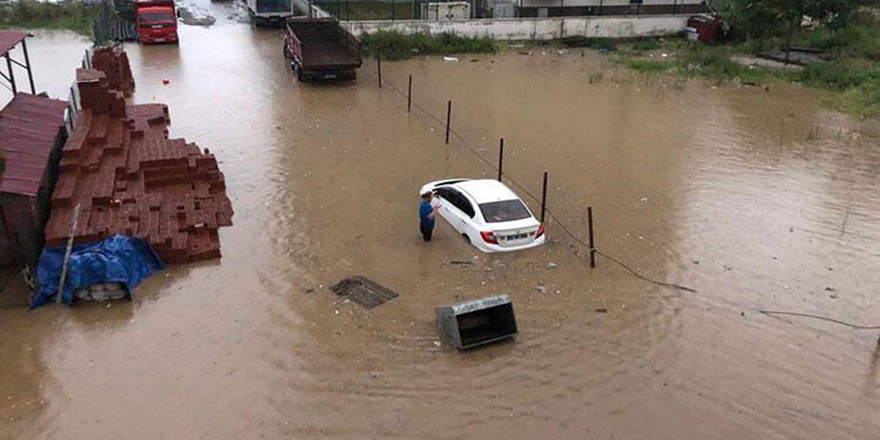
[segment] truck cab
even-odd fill
[[[173,0],[141,0],[136,2],[136,8],[135,12],[139,41],[142,43],[178,43],[178,29],[176,9]]]

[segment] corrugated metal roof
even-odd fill
[[[26,38],[32,35],[25,32],[13,31],[0,31],[0,56],[5,54]]]
[[[56,140],[64,121],[66,102],[19,92],[7,106],[0,111],[0,145],[6,160],[5,172],[0,180],[0,192],[32,196],[37,196],[52,151],[56,144]]]

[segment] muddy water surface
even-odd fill
[[[464,57],[456,64],[433,58],[383,64],[384,88],[378,89],[370,62],[353,85],[298,85],[281,55],[281,35],[222,20],[210,28],[182,27],[180,47],[128,47],[137,84],[134,101],[170,104],[173,136],[182,136],[219,155],[236,211],[235,226],[221,231],[224,257],[219,261],[171,268],[139,286],[131,303],[21,310],[22,287],[12,282],[3,294],[0,397],[0,438],[117,439],[194,438],[755,438],[874,439],[880,430],[877,332],[857,331],[827,323],[761,315],[761,308],[816,313],[868,325],[880,321],[879,141],[865,125],[824,109],[819,96],[798,87],[744,88],[635,78],[594,54],[566,53]],[[548,242],[543,248],[511,255],[485,255],[474,251],[441,220],[431,245],[422,244],[417,229],[417,189],[426,181],[446,177],[493,177],[495,172],[473,153],[494,161],[499,137],[506,137],[505,173],[526,189],[519,191],[536,212],[541,206],[524,193],[539,194],[542,172],[550,172]],[[432,317],[435,305],[502,292],[514,300],[521,335],[513,342],[460,354],[438,338]],[[399,292],[401,297],[370,311],[338,299],[326,287],[349,274],[364,274]],[[585,207],[595,207],[598,247],[648,276],[689,286],[698,292],[669,289],[639,280],[603,257],[594,271],[585,264],[585,249],[562,230],[586,237]],[[445,146],[442,127],[419,108],[409,115],[400,93],[413,74],[415,102],[437,118],[444,119],[447,100],[453,100],[453,140]],[[51,79],[66,88],[73,70]]]

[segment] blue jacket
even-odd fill
[[[420,221],[420,225],[425,227],[432,228],[434,227],[434,219],[432,214],[433,208],[429,202],[423,200],[420,205],[419,209]]]

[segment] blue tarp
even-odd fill
[[[126,297],[130,298],[130,291],[154,272],[163,269],[164,265],[148,243],[141,238],[116,235],[99,242],[79,245],[74,245],[68,265],[68,272],[62,295],[62,301],[69,306],[73,304],[75,289],[99,283],[116,282],[122,283],[129,293]],[[43,251],[38,263],[37,274],[39,290],[30,303],[32,309],[54,300],[60,279],[65,251],[65,247],[47,248]]]

